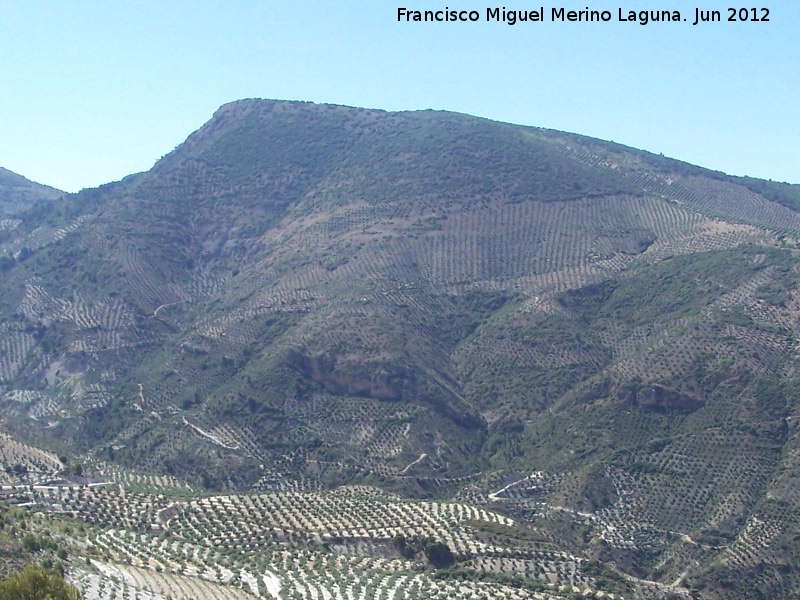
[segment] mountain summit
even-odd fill
[[[798,255],[800,186],[733,177],[623,146],[576,135],[437,111],[393,113],[310,103],[245,100],[221,106],[210,121],[146,173],[32,208],[0,240],[4,284],[0,290],[0,397],[6,427],[23,436],[109,462],[180,476],[212,488],[265,490],[366,483],[415,496],[453,497],[497,506],[534,523],[560,548],[592,548],[593,555],[647,579],[740,587],[742,571],[768,596],[776,589],[755,565],[790,566],[798,590],[795,540],[800,514],[797,420]]]

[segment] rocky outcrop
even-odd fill
[[[629,402],[644,409],[661,411],[670,410],[685,412],[692,412],[702,407],[706,403],[703,399],[657,384],[649,384],[637,388],[630,386],[621,386],[615,391],[618,399]]]
[[[284,361],[291,368],[305,376],[319,382],[329,392],[336,395],[346,395],[366,397],[383,400],[401,400],[403,392],[404,373],[402,369],[392,369],[384,365],[365,365],[357,372],[345,372],[341,370],[334,370],[337,365],[336,357],[322,356],[316,357],[308,356],[296,350],[289,350],[286,355]]]

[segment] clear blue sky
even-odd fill
[[[31,179],[70,191],[95,186],[150,167],[208,119],[220,104],[245,97],[306,100],[394,110],[434,108],[458,111],[499,120],[576,132],[623,143],[730,173],[800,183],[800,0],[769,0],[739,4],[770,8],[769,23],[714,23],[692,27],[695,7],[720,10],[726,20],[728,0],[603,1],[579,4],[505,1],[508,9],[546,8],[548,22],[512,26],[484,21],[486,7],[504,4],[399,0],[301,1],[266,0],[159,2],[0,0],[0,164]],[[397,7],[478,9],[482,22],[397,24]],[[641,25],[617,22],[618,8],[682,10],[689,22]],[[608,23],[549,23],[551,7],[611,9],[614,19]]]

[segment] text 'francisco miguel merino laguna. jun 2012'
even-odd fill
[[[522,23],[560,22],[569,23],[623,22],[644,25],[655,23],[690,23],[694,25],[717,22],[769,22],[769,8],[728,8],[721,10],[706,10],[696,7],[692,14],[684,14],[677,10],[630,10],[619,7],[616,11],[606,10],[593,10],[587,7],[580,10],[569,10],[563,7],[554,7],[547,9],[543,6],[537,9],[527,10],[514,10],[503,7],[487,7],[484,11],[452,9],[448,6],[440,10],[418,10],[401,7],[397,8],[397,21],[409,23],[428,22],[447,22],[451,23],[480,21],[504,23],[511,25]]]

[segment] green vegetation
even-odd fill
[[[77,590],[66,583],[60,574],[50,572],[39,566],[34,565],[17,575],[11,575],[0,581],[0,599],[5,600],[78,600],[82,597]]]
[[[5,430],[54,452],[45,454],[12,439],[5,441],[1,477],[19,487],[66,481],[83,490],[58,499],[95,526],[150,536],[154,506],[188,502],[201,492],[317,493],[355,484],[375,486],[405,498],[446,499],[497,509],[526,525],[520,536],[491,525],[463,535],[495,549],[475,551],[411,524],[368,537],[371,557],[398,532],[411,541],[400,558],[476,575],[470,594],[492,573],[521,594],[546,574],[571,592],[612,573],[579,565],[612,564],[629,577],[696,586],[729,579],[737,596],[749,597],[736,583],[751,578],[763,598],[800,591],[792,545],[800,517],[796,431],[800,213],[795,212],[798,186],[728,176],[600,140],[439,112],[389,113],[323,105],[247,100],[223,106],[210,122],[146,173],[59,199],[13,200],[28,209],[0,219],[0,405]],[[115,469],[136,510],[85,512],[84,508],[122,502],[105,492],[86,496],[84,484]],[[19,535],[19,550],[57,565],[66,545],[34,528]],[[783,588],[757,573],[762,563],[782,574]],[[8,494],[22,504],[41,492],[14,488]],[[160,583],[168,589],[170,564],[163,562]],[[308,539],[286,534],[304,553]],[[293,557],[271,562],[291,571]],[[315,546],[302,560],[322,561]],[[134,554],[131,568],[151,569]]]

